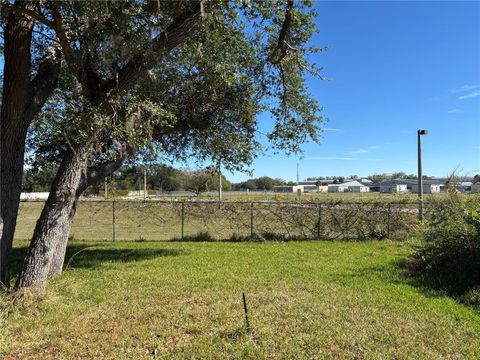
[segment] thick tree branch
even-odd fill
[[[11,9],[15,12],[21,14],[26,15],[39,22],[51,29],[55,30],[55,24],[51,21],[46,18],[40,13],[25,6],[21,5],[17,2],[15,4],[11,5]],[[9,5],[8,1],[2,1],[2,4],[1,4],[3,8],[9,8],[10,5]]]
[[[39,112],[45,103],[57,86],[61,65],[61,54],[57,46],[51,46],[45,56],[40,62],[36,76],[31,80],[32,96],[32,100],[30,101],[30,105],[25,111],[29,113],[33,116]]]
[[[117,170],[122,166],[126,158],[125,155],[115,159],[111,160],[88,168],[87,173],[86,183],[87,187],[96,184],[100,181],[109,176]]]
[[[137,55],[132,58],[118,73],[118,76],[109,80],[102,85],[99,90],[100,95],[96,101],[102,102],[109,94],[114,89],[118,91],[130,89],[137,81],[139,77],[144,76],[147,70],[158,57],[160,52],[168,53],[180,44],[195,31],[200,19],[202,18],[200,3],[196,3],[193,9],[183,14],[183,16],[177,18],[166,30],[162,32],[142,51],[138,51]]]
[[[93,101],[94,99],[94,91],[95,85],[91,82],[83,68],[82,64],[76,56],[69,40],[63,24],[63,19],[60,12],[59,3],[54,1],[52,5],[53,16],[55,21],[54,25],[57,37],[60,43],[64,57],[70,70],[82,86],[83,94],[88,100]]]
[[[286,41],[288,33],[293,24],[293,16],[294,0],[287,0],[286,8],[285,13],[285,18],[281,29],[279,35],[277,45],[273,51],[270,59],[272,63],[276,65],[280,63],[284,59],[288,52],[288,48],[292,48]]]

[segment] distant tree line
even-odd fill
[[[163,164],[151,164],[146,166],[147,174],[147,190],[154,190],[167,192],[176,191],[190,191],[197,193],[217,190],[219,185],[219,175],[217,170],[212,168],[202,169],[179,169]],[[57,165],[49,164],[40,168],[30,168],[25,170],[24,174],[22,191],[29,192],[39,192],[48,191],[57,171]],[[143,176],[145,167],[140,165],[123,166],[117,173],[107,179],[109,188],[119,190],[138,190],[143,189]],[[283,179],[264,176],[237,183],[232,183],[222,174],[222,187],[226,192],[231,190],[238,191],[272,191],[274,186],[289,185],[295,185],[295,182],[287,182]],[[375,184],[389,179],[417,179],[417,175],[401,172],[390,174],[374,174],[366,177]],[[348,179],[342,176],[310,177],[305,180],[310,181],[316,181],[321,185],[326,185],[325,180],[333,180],[333,184],[339,184],[352,179],[358,179],[358,175],[351,175]],[[103,189],[103,183],[88,188],[88,194],[99,194]],[[476,174],[472,183],[480,182],[480,175]],[[431,179],[431,176],[424,176],[424,179]]]
[[[273,190],[274,186],[287,185],[294,185],[293,181],[288,183],[282,179],[278,178],[271,178],[267,176],[257,178],[249,179],[243,182],[237,183],[233,185],[233,190],[265,190],[269,191]]]
[[[197,193],[219,189],[219,175],[217,170],[211,168],[203,169],[179,169],[166,165],[131,165],[123,167],[113,175],[107,179],[108,187],[113,190],[138,190],[143,189],[144,173],[145,167],[147,174],[147,190],[155,190],[168,192],[175,191],[191,191]],[[36,192],[49,191],[52,182],[57,171],[57,166],[52,165],[42,168],[33,168],[25,170],[22,191],[29,192]],[[99,194],[104,188],[102,183],[87,188],[87,193],[92,194]],[[225,191],[232,190],[232,184],[222,174],[222,186]]]
[[[145,167],[147,172],[147,190],[154,190],[167,192],[176,191],[190,191],[197,193],[219,189],[219,177],[218,170],[212,168],[202,169],[177,169],[171,166],[160,164],[150,164],[146,166],[140,165],[132,165],[124,166],[112,176],[107,179],[109,189],[116,190],[138,190],[143,189],[144,173]],[[41,168],[30,168],[25,170],[24,175],[22,192],[41,192],[48,191],[57,171],[57,166],[53,165],[49,165]],[[249,179],[245,181],[233,184],[222,174],[222,186],[223,190],[228,191],[232,190],[239,191],[244,191],[248,190],[255,191],[271,191],[276,185],[294,185],[294,182],[287,182],[282,179],[265,176],[256,178]],[[92,186],[87,189],[88,194],[98,194],[103,191],[104,187],[103,183],[100,183],[95,186]]]

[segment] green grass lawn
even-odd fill
[[[67,271],[50,282],[46,295],[40,298],[26,296],[15,308],[10,300],[0,298],[0,356],[6,359],[47,359],[232,358],[310,359],[314,358],[399,359],[480,358],[480,314],[446,297],[419,287],[404,278],[401,264],[411,251],[409,244],[388,242],[311,242],[228,243],[128,242],[114,244],[74,242],[70,245],[67,257],[87,246],[95,246],[77,254]],[[244,330],[242,291],[246,292],[253,331],[249,336]],[[17,270],[27,243],[19,242],[15,250]]]

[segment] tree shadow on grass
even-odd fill
[[[173,256],[177,256],[183,253],[183,251],[168,249],[140,248],[134,249],[116,248],[113,246],[105,246],[105,244],[92,245],[86,244],[74,244],[68,246],[65,258],[64,269],[76,269],[80,268],[87,269],[93,269],[101,267],[104,263],[127,263],[152,259],[162,257]],[[12,248],[11,259],[11,270],[14,278],[20,273],[25,256],[28,250],[28,245]]]
[[[327,278],[331,281],[347,285],[356,279],[373,279],[382,280],[385,283],[410,286],[416,289],[425,297],[434,298],[449,297],[455,300],[459,300],[459,294],[453,292],[448,289],[443,289],[436,286],[428,281],[410,276],[408,269],[408,259],[399,259],[384,264],[364,267],[361,268],[333,274]]]
[[[453,285],[449,286],[438,281],[438,279],[431,279],[423,277],[419,277],[413,276],[410,268],[408,259],[401,259],[396,261],[392,264],[398,270],[402,272],[402,279],[397,281],[399,283],[404,283],[417,289],[424,296],[430,298],[439,298],[448,297],[465,306],[467,306],[480,313],[480,301],[477,299],[472,302],[469,297],[469,289],[460,289]]]
[[[420,291],[425,296],[434,298],[439,297],[443,297],[448,296],[454,298],[460,295],[451,290],[452,289],[442,288],[433,282],[426,279],[421,278],[413,276],[410,271],[408,265],[408,259],[401,259],[393,262],[392,264],[397,270],[401,271],[402,277],[402,283],[412,286]]]

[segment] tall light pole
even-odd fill
[[[299,178],[300,180],[299,171],[299,164],[297,161],[297,175],[296,173],[297,186],[299,183]]]
[[[418,185],[419,207],[419,220],[422,221],[423,219],[423,185],[422,164],[422,154],[421,137],[422,135],[426,135],[428,134],[428,130],[418,130],[417,132],[418,154]]]

